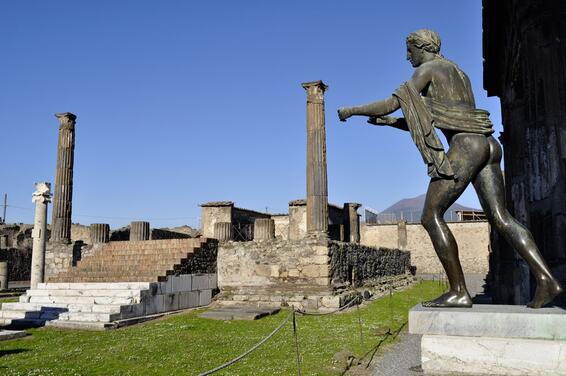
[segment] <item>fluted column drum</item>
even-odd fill
[[[229,222],[218,222],[214,224],[214,237],[220,241],[227,241],[232,240],[232,224]]]
[[[142,241],[150,239],[150,223],[143,221],[135,221],[131,222],[130,229],[130,241]]]
[[[109,242],[110,229],[109,224],[100,223],[90,224],[90,233],[91,243],[94,244],[106,243]]]
[[[275,224],[273,219],[267,218],[257,218],[254,222],[254,240],[266,240],[275,238]]]

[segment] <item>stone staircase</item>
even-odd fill
[[[204,248],[208,248],[217,241],[205,238],[151,240],[145,241],[119,241],[106,243],[91,255],[77,262],[77,265],[64,272],[49,278],[48,282],[143,282],[164,281],[167,275],[182,272],[183,267],[190,259]]]
[[[67,271],[49,279],[47,283],[38,284],[38,288],[27,290],[17,303],[4,303],[0,312],[0,324],[15,327],[52,326],[82,329],[99,329],[114,328],[145,320],[169,312],[211,304],[213,292],[217,287],[216,274],[197,272],[214,269],[215,257],[216,241],[205,239],[172,239],[166,240],[119,242],[107,243]]]

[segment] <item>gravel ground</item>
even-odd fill
[[[399,342],[392,347],[381,357],[374,360],[375,365],[373,376],[416,376],[423,375],[420,365],[420,342],[421,336],[413,334],[403,333]]]

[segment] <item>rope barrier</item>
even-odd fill
[[[360,300],[357,296],[344,306],[330,312],[318,313],[311,313],[293,308],[285,320],[267,336],[260,341],[247,351],[235,358],[215,368],[198,375],[201,376],[207,376],[226,368],[242,359],[254,351],[270,339],[285,326],[286,323],[292,318],[294,342],[295,342],[295,346],[297,369],[297,374],[301,376],[300,354],[296,321],[296,314],[308,316],[323,316],[340,312],[348,308]],[[360,340],[363,342],[361,322],[361,318],[358,307],[358,319],[360,327]]]
[[[293,309],[293,330],[295,342],[296,358],[298,376],[301,376],[300,357],[299,347],[298,340],[298,335],[296,325],[296,320],[295,309]]]
[[[348,308],[354,304],[355,303],[359,301],[359,297],[355,297],[357,298],[352,299],[348,304],[333,311],[320,313],[308,312],[301,310],[296,310],[297,313],[301,315],[308,316],[323,316],[333,314],[344,310]]]
[[[200,376],[204,376],[212,374],[221,370],[235,363],[251,353],[262,345],[275,335],[278,331],[282,329],[292,316],[294,317],[294,312],[293,310],[281,324],[266,337],[259,342],[251,348],[239,356],[215,368],[198,375]]]

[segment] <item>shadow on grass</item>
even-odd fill
[[[28,349],[10,349],[8,350],[0,350],[0,357],[6,356],[7,355],[18,354],[24,352],[31,351]],[[0,368],[4,368],[6,367],[0,366]]]
[[[409,322],[405,321],[395,332],[391,333],[391,330],[386,333],[385,333],[383,338],[381,338],[377,344],[365,354],[364,355],[359,361],[363,361],[370,353],[371,355],[369,360],[367,363],[366,368],[368,368],[373,360],[374,357],[377,352],[383,343],[391,336],[393,340],[394,339],[398,337],[400,333],[407,324]]]

